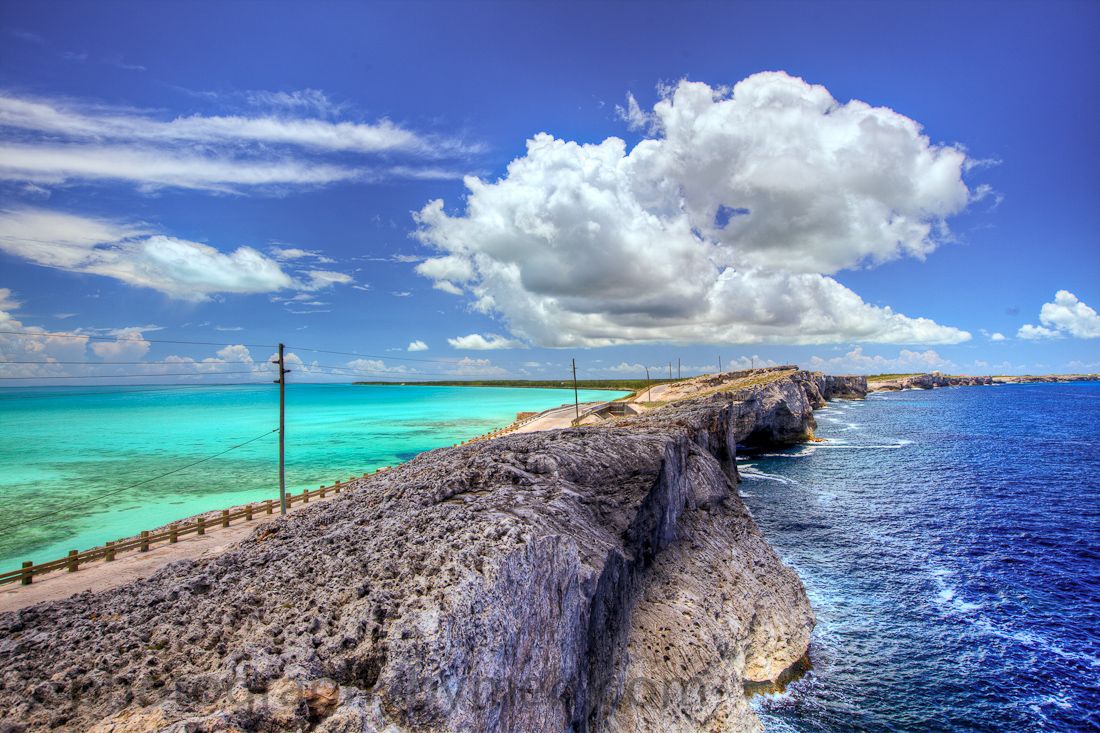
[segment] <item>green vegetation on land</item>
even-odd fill
[[[917,376],[923,373],[895,373],[891,374],[876,374],[867,376],[867,382],[876,381],[882,381],[893,380],[908,377]]]

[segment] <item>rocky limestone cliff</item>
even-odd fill
[[[973,376],[953,376],[945,375],[939,372],[907,375],[885,380],[876,380],[868,383],[869,391],[898,391],[906,389],[928,389],[959,386],[970,386],[989,385],[994,383],[993,378],[988,376],[983,377]]]
[[[812,433],[814,408],[830,395],[854,395],[861,384],[800,372],[765,385],[682,403],[610,426],[515,435],[464,447],[432,451],[308,510],[264,526],[235,548],[213,559],[175,562],[144,581],[0,616],[0,711],[8,730],[134,731],[295,730],[340,731],[757,731],[760,727],[742,692],[745,683],[774,680],[805,654],[814,620],[802,584],[769,547],[735,490],[738,443],[794,442]]]
[[[1035,383],[1058,383],[1088,381],[1100,381],[1100,374],[1093,373],[1091,374],[1063,374],[1041,375],[1001,376],[996,376],[992,378],[992,384],[1012,384]]]
[[[868,383],[865,376],[857,375],[850,375],[840,376],[815,373],[813,375],[823,399],[827,400],[840,399],[863,399],[868,392]]]

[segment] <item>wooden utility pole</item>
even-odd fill
[[[577,384],[576,370],[575,359],[572,359],[572,365],[573,381],[575,397],[575,413],[576,419],[579,419],[579,398]]]
[[[672,378],[672,369],[671,360],[669,363],[669,379],[671,382]]]
[[[284,352],[284,343],[279,343],[278,348],[278,357],[272,362],[278,365],[279,377],[275,382],[279,385],[279,402],[280,406],[279,421],[279,476],[280,514],[286,514],[285,475],[285,375],[291,370],[285,369]]]
[[[680,358],[678,358],[677,363],[677,379],[681,379],[681,362]]]
[[[647,401],[651,401],[651,393],[650,374],[648,368],[649,367],[645,367],[646,374],[647,392]]]
[[[721,357],[719,354],[718,359],[718,373],[721,374],[722,372],[722,364]]]

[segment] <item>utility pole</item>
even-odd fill
[[[751,359],[752,370],[755,370],[755,358],[754,355]]]
[[[669,363],[669,379],[671,382],[672,378],[672,369],[671,360]]]
[[[722,372],[722,364],[721,357],[719,354],[718,359],[718,370],[719,376]]]
[[[681,362],[680,358],[678,358],[677,363],[677,379],[681,379]]]
[[[651,392],[650,375],[648,367],[645,367],[646,374],[647,392],[647,401],[651,401]]]
[[[579,419],[579,399],[577,385],[575,358],[572,361],[572,368],[574,388],[575,398],[575,413],[576,419]]]
[[[285,369],[284,352],[284,343],[279,343],[278,348],[278,357],[272,363],[276,364],[279,371],[279,378],[274,382],[280,385],[279,394],[280,411],[279,416],[279,481],[280,503],[280,514],[286,514],[285,475],[285,375],[291,370]]]

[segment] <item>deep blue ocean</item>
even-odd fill
[[[742,458],[742,494],[775,550],[803,577],[818,620],[810,652],[813,669],[781,694],[758,697],[753,702],[769,731],[1100,731],[1100,383],[957,388],[872,395],[865,401],[839,401],[818,412],[820,444]]]

